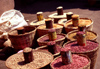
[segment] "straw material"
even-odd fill
[[[62,46],[65,40],[65,35],[66,34],[58,34],[56,35],[60,35],[64,36],[64,38],[58,39],[60,40],[55,40],[56,44],[59,44],[57,45]],[[41,36],[41,37],[37,39],[37,41],[40,47],[41,46],[47,45],[48,41],[42,42],[41,43],[40,39],[45,37],[49,35],[47,34],[43,36]]]
[[[23,52],[15,54],[9,57],[6,61],[6,66],[10,69],[39,69],[44,67],[50,64],[50,63],[53,59],[53,55],[49,52],[42,50],[33,50],[33,56],[34,58],[32,62],[25,64],[24,61]]]
[[[60,19],[58,22],[58,24],[62,25],[63,27],[64,25],[67,21],[67,19]]]
[[[58,23],[59,20],[63,18],[66,18],[66,13],[65,13],[62,15],[58,15],[58,13],[54,13],[52,14],[47,17],[54,19],[54,23]]]
[[[16,51],[24,49],[26,47],[32,47],[34,38],[36,32],[36,28],[33,26],[24,26],[25,30],[26,33],[18,35],[18,33],[16,29],[11,31],[8,33],[9,39],[10,39],[13,46],[15,50]]]
[[[96,61],[99,49],[99,45],[98,47],[94,49],[89,51],[83,52],[79,53],[81,52],[73,52],[71,53],[78,54],[83,54],[88,56],[91,60],[91,62],[90,69],[94,69],[94,68]],[[68,41],[70,42],[66,42],[63,46],[63,47],[67,44],[74,42],[76,41]],[[92,40],[88,40],[96,43],[97,43],[99,42]]]
[[[45,28],[46,26],[44,25],[42,25],[38,27],[37,28],[38,37],[40,37],[46,34],[48,34],[48,30],[50,30]],[[55,29],[57,34],[60,34],[62,32],[63,26],[57,24],[53,24],[54,29]],[[43,28],[39,28],[41,27],[45,27]]]
[[[44,25],[45,23],[45,19],[44,19],[40,21],[35,20],[31,22],[30,21],[30,25],[37,27],[41,25]]]
[[[68,27],[66,27],[66,24],[70,23],[68,22],[72,22],[72,18],[71,20],[68,20],[64,26],[66,33],[67,33],[74,30],[78,30],[78,27],[76,27],[71,26],[73,24],[71,23],[69,24],[70,26]],[[90,25],[86,25],[86,30],[88,30],[92,31],[93,27],[93,20],[88,18],[81,18],[79,19],[91,20],[91,24]]]
[[[76,54],[84,57],[86,57],[89,61],[89,63],[85,66],[79,69],[90,69],[90,65],[91,61],[89,57],[85,55],[81,54]],[[51,64],[58,58],[62,56],[59,56],[55,58],[50,64],[50,65],[51,69],[53,69],[55,68],[51,66]]]
[[[50,15],[47,17],[52,18],[66,18],[66,13],[62,14],[64,15],[59,15],[56,13],[54,13]]]
[[[68,38],[70,37],[68,36],[74,33],[77,33],[78,31],[79,30],[75,30],[68,32],[68,34],[66,36],[67,40],[70,41],[76,40],[76,37],[71,36],[75,39]],[[88,31],[86,32],[91,32],[92,33],[97,37],[90,39],[86,39],[89,40],[95,40],[96,42],[98,35],[98,34],[93,31],[86,30]],[[87,34],[86,33],[86,35],[87,35]]]

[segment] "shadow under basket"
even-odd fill
[[[91,40],[86,40],[88,41],[95,42],[93,43],[98,43],[98,47],[97,47],[94,49],[89,51],[81,52],[73,52],[71,53],[78,54],[82,54],[87,55],[90,59],[91,60],[90,69],[94,69],[94,68],[96,61],[99,49],[99,43],[97,41]],[[76,41],[77,40],[73,41],[69,41],[67,42],[62,46],[64,47],[68,44]]]
[[[19,34],[18,36],[18,33],[16,29],[14,30],[12,30],[8,32],[8,36],[11,41],[12,45],[14,48],[16,52],[23,49],[27,47],[32,47],[34,38],[36,32],[36,28],[33,26],[24,26],[25,33],[23,34]]]

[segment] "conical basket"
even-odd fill
[[[74,34],[78,32],[78,30],[74,30],[69,32],[68,32],[66,36],[66,38],[69,42],[70,41],[76,40],[76,36],[68,37],[72,35],[72,34],[76,35]],[[85,32],[89,32],[95,35],[95,37],[93,37],[93,35],[86,34],[86,36],[92,37],[90,38],[92,39],[88,38],[86,39],[89,40],[95,40],[96,42],[98,35],[98,34],[93,31],[88,30]]]
[[[98,47],[94,49],[89,51],[83,52],[79,53],[81,52],[73,52],[71,53],[78,54],[83,54],[88,56],[91,60],[91,62],[90,69],[94,69],[94,68],[96,61],[99,49],[99,45]],[[65,45],[76,41],[70,41],[68,42],[67,42],[62,46],[65,47]],[[89,40],[87,41],[91,41],[97,43],[99,42],[93,40]]]
[[[41,42],[40,39],[45,37],[49,35],[47,34],[43,36],[41,36],[41,37],[37,39],[38,45],[41,46],[48,45],[46,44],[50,41],[47,41]],[[65,35],[66,34],[58,34],[56,35],[60,35],[64,36],[63,38],[56,40],[55,39],[56,44],[60,45],[61,46],[62,46],[65,40]]]
[[[74,30],[78,30],[78,27],[75,27],[71,26],[72,24],[68,26],[70,27],[66,27],[66,23],[67,24],[70,22],[72,22],[72,19],[68,20],[64,25],[64,26],[66,33],[67,33]],[[86,30],[88,30],[92,31],[93,27],[93,20],[88,18],[81,18],[79,19],[90,20],[91,22],[91,24],[87,25],[86,26]]]
[[[16,29],[14,30],[9,31],[8,34],[9,38],[11,41],[13,48],[14,46],[15,51],[21,50],[25,48],[26,47],[32,47],[34,38],[36,32],[36,28],[33,26],[24,26],[25,31],[26,33],[18,35],[18,33]]]
[[[85,55],[81,54],[77,54],[77,55],[85,57],[89,60],[89,63],[83,67],[79,68],[80,69],[90,69],[90,65],[91,61],[89,57]],[[50,65],[51,69],[55,69],[54,66],[53,68],[51,64],[58,58],[62,56],[59,56],[57,57],[52,61]],[[67,69],[67,68],[66,67],[66,69]]]
[[[38,37],[40,37],[49,33],[48,32],[49,29],[44,28],[46,29],[40,29],[40,27],[44,26],[42,25],[38,27],[37,28]],[[62,32],[63,26],[57,24],[53,24],[53,27],[57,26],[61,26],[56,28],[55,29],[57,34],[60,34]],[[45,25],[44,27],[46,27]]]
[[[23,52],[17,53],[12,55],[7,59],[5,64],[7,68],[12,69],[48,69],[49,67],[50,62],[53,60],[53,56],[50,52],[42,50],[33,50],[33,54],[32,52],[34,58],[33,61],[32,61],[29,63],[25,64],[24,59]]]

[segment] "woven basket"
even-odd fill
[[[89,63],[85,66],[78,69],[90,69],[90,65],[91,61],[89,57],[85,55],[81,54],[76,54],[84,57],[86,57],[89,61]],[[62,56],[59,56],[55,58],[50,64],[51,69],[55,69],[54,66],[53,68],[51,64],[58,58]]]
[[[68,20],[64,26],[66,33],[67,33],[74,30],[78,30],[78,27],[66,27],[66,24],[72,21],[72,19],[70,20]],[[91,24],[86,26],[86,30],[88,30],[92,31],[93,27],[93,20],[88,18],[79,18],[82,19],[91,20]]]
[[[66,13],[62,14],[64,15],[59,15],[56,13],[54,13],[50,15],[47,17],[54,19],[54,23],[58,23],[59,20],[65,18],[66,18]]]
[[[56,35],[60,35],[64,36],[64,38],[57,40],[55,40],[56,44],[59,44],[57,45],[62,46],[65,40],[65,34],[58,34]],[[41,36],[41,37],[37,39],[38,45],[41,46],[47,45],[48,41],[44,42],[41,42],[40,39],[45,37],[49,35],[47,34],[43,36]]]
[[[40,37],[46,34],[48,34],[48,30],[50,29],[42,29],[38,28],[44,25],[42,25],[38,27],[37,28],[38,37]],[[62,32],[63,26],[59,25],[59,26],[62,26],[59,28],[55,28],[57,34],[60,34]],[[58,25],[59,24],[52,24],[54,25]]]
[[[35,20],[31,22],[30,21],[30,25],[37,27],[41,25],[44,25],[45,23],[45,19],[44,19],[40,21]]]
[[[47,49],[47,45],[43,46],[42,46],[35,49],[36,50],[42,50]],[[52,55],[55,57],[56,57],[60,55],[60,52],[57,53]]]
[[[83,52],[79,53],[81,52],[73,52],[71,53],[78,54],[83,54],[88,56],[91,60],[91,62],[90,69],[94,69],[94,68],[96,61],[99,49],[99,45],[98,47],[90,51]],[[63,47],[67,44],[74,42],[76,41],[68,41],[70,42],[66,42],[63,46]],[[91,42],[99,43],[97,42],[92,40],[87,40],[89,41],[93,41]]]
[[[65,19],[60,19],[58,22],[58,24],[62,25],[63,27],[64,25],[67,21],[66,17]]]
[[[77,33],[78,31],[79,30],[75,30],[68,32],[68,34],[66,36],[67,41],[71,41],[76,40],[76,36],[72,38],[75,38],[73,39],[69,38],[69,35],[73,33]],[[96,42],[98,35],[98,34],[93,31],[91,31],[87,30],[87,31],[92,33],[96,35],[96,37],[91,39],[86,39],[89,40],[95,40]]]
[[[24,49],[26,47],[32,47],[34,38],[36,32],[36,28],[33,26],[24,26],[25,30],[25,32],[27,33],[18,35],[18,33],[16,29],[14,30],[9,31],[8,33],[9,39],[10,39],[13,46],[15,50],[16,51]]]
[[[7,68],[12,69],[39,69],[44,68],[42,69],[46,68],[47,69],[47,68],[51,61],[53,61],[53,56],[50,52],[42,50],[33,50],[33,56],[34,58],[32,62],[26,64],[24,63],[24,59],[23,52],[17,53],[9,57],[6,61],[6,63],[5,63]],[[45,57],[45,58],[44,59],[44,57]]]

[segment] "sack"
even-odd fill
[[[12,10],[7,11],[2,14],[0,18],[0,31],[5,32],[7,32],[11,30],[19,27],[26,26],[28,25],[26,21],[24,20],[24,16],[22,15],[20,11],[12,9]]]

